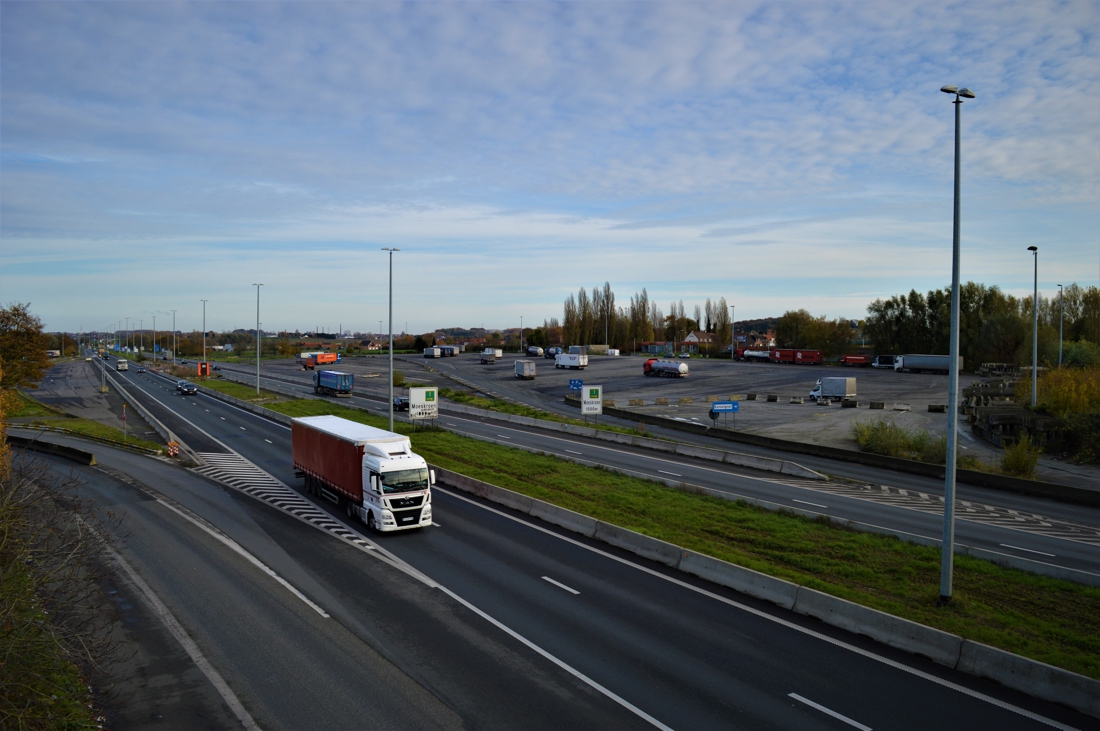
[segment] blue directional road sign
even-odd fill
[[[724,402],[713,402],[711,405],[711,410],[718,413],[727,412],[739,412],[739,401],[728,401]]]
[[[579,379],[570,379],[569,384],[569,390],[574,391],[578,391],[582,390],[583,386],[583,380]]]

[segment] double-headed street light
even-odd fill
[[[1034,266],[1033,267],[1033,336],[1032,369],[1031,400],[1031,407],[1037,406],[1037,335],[1038,313],[1037,284],[1037,246],[1029,246],[1027,249],[1033,253]]]
[[[960,148],[960,112],[963,99],[974,99],[976,94],[966,88],[960,89],[952,84],[941,87],[942,92],[955,95],[954,193],[951,304],[950,339],[950,355],[948,381],[948,414],[946,430],[946,447],[944,515],[941,562],[940,604],[947,603],[952,599],[954,538],[954,523],[958,414],[959,333],[960,309],[959,297],[960,281],[960,227],[961,223],[960,194],[961,153]]]
[[[398,248],[389,248],[383,247],[381,250],[389,252],[389,399],[389,429],[392,433],[394,429],[393,378],[393,310],[392,283],[392,254],[401,250]]]

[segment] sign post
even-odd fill
[[[596,417],[602,413],[602,385],[594,385],[583,387],[581,400],[582,412],[587,423],[587,416],[592,415]],[[595,422],[598,423],[598,417]]]
[[[734,429],[736,429],[736,415],[739,411],[739,401],[729,401],[717,402],[711,403],[711,410],[710,415],[711,419],[716,421],[719,415],[724,415],[726,418],[725,424],[728,429],[728,416],[730,413],[734,414]]]
[[[414,387],[409,389],[409,420],[415,420],[438,419],[438,391],[436,387]]]
[[[127,441],[127,428],[126,403],[122,403],[121,418],[124,425],[124,442]]]

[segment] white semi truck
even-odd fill
[[[411,451],[411,443],[408,437],[334,416],[295,417],[292,421],[292,454],[294,467],[298,475],[305,478],[308,493],[332,499],[343,507],[348,516],[364,521],[372,530],[386,532],[425,527],[432,525],[431,485],[435,482],[434,470],[429,470],[425,459]]]
[[[587,367],[589,356],[585,354],[565,353],[560,353],[555,356],[555,368],[570,369],[583,369]]]
[[[826,377],[818,380],[814,388],[808,395],[813,400],[824,399],[844,399],[855,398],[857,394],[855,377]]]

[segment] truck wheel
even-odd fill
[[[372,510],[368,514],[368,518],[367,523],[368,527],[371,532],[377,532],[378,530],[376,521]]]
[[[346,512],[347,516],[350,520],[355,521],[359,519],[358,511],[356,511],[354,503],[350,500],[346,500]]]

